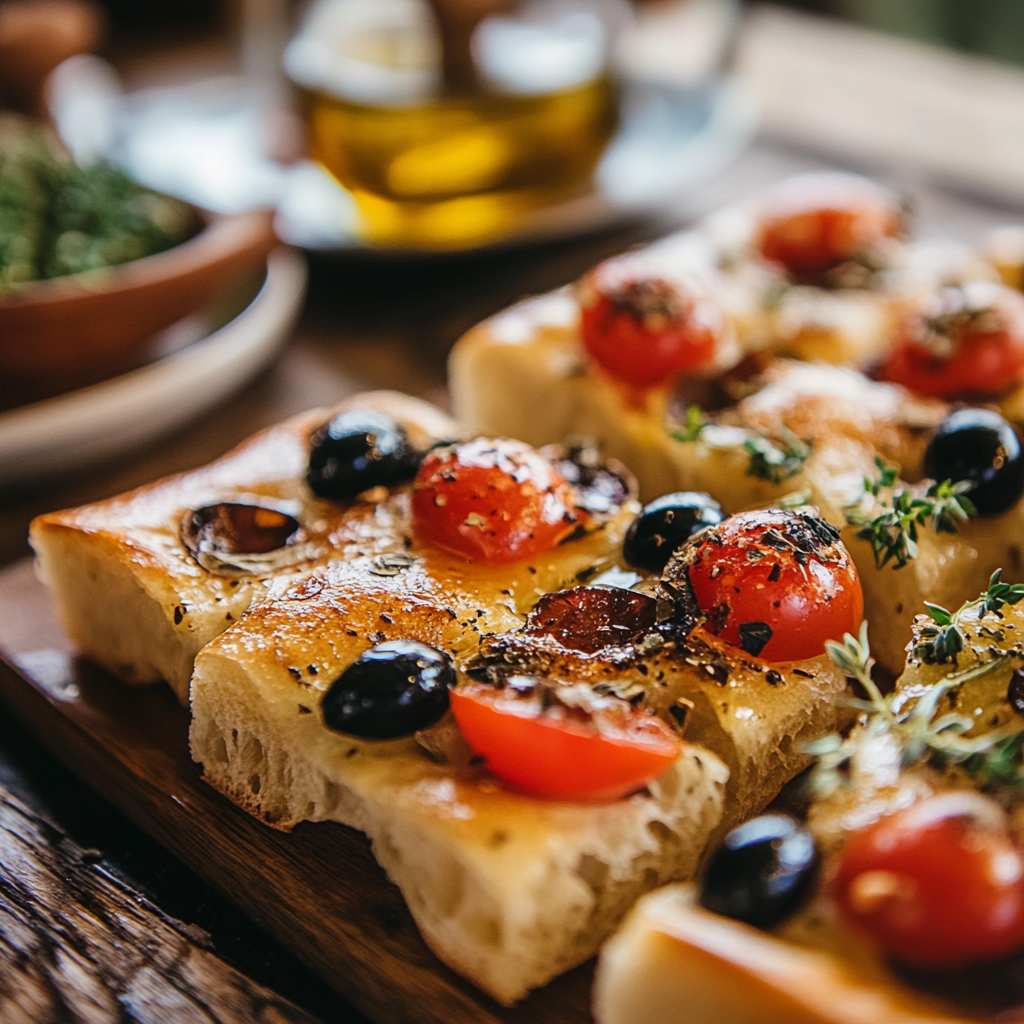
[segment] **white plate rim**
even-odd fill
[[[0,413],[0,486],[7,488],[73,469],[77,470],[145,445],[196,417],[245,384],[263,368],[285,343],[299,314],[305,292],[307,272],[305,259],[293,249],[279,246],[268,257],[266,278],[253,300],[241,313],[206,337],[162,359],[119,376],[73,392]]]

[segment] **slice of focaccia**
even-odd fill
[[[315,410],[263,431],[209,466],[172,477],[103,502],[37,517],[29,536],[37,557],[38,572],[53,594],[64,628],[83,653],[126,682],[151,683],[165,679],[185,704],[195,655],[208,642],[237,620],[272,577],[347,557],[346,552],[358,540],[360,555],[376,555],[375,506],[365,504],[355,515],[335,503],[315,498],[305,483],[311,433],[332,415],[358,409],[389,415],[407,431],[412,444],[425,449],[437,441],[459,436],[454,422],[433,406],[395,392],[374,392],[343,402],[335,410]],[[290,515],[301,523],[301,532],[285,547],[249,558],[243,565],[227,564],[204,569],[182,544],[183,521],[187,513],[219,503],[258,505]]]
[[[368,833],[378,859],[401,888],[424,936],[438,955],[502,1002],[510,1002],[591,955],[637,897],[664,879],[691,877],[711,836],[765,804],[807,761],[801,744],[835,727],[844,678],[822,655],[794,663],[768,664],[697,630],[677,639],[654,621],[661,601],[649,593],[587,586],[539,596],[536,580],[575,582],[623,536],[621,516],[600,531],[526,563],[501,566],[467,563],[409,536],[409,563],[393,576],[373,576],[357,558],[275,586],[241,621],[201,650],[192,685],[192,751],[210,782],[272,825],[287,827],[302,819],[342,821]],[[456,693],[483,676],[501,688],[607,695],[616,704],[669,718],[670,708],[682,709],[687,738],[673,766],[637,793],[604,802],[539,799],[496,783],[491,759],[470,758],[453,724],[439,726],[447,735],[369,742],[325,728],[324,696],[371,644],[410,639],[452,652],[464,673]],[[572,610],[577,599],[586,605],[579,615],[559,615],[559,636],[536,630],[554,603]],[[619,604],[616,594],[636,613],[596,622],[587,608]],[[516,757],[545,758],[542,748],[522,747]],[[620,637],[615,643],[594,643],[602,629]],[[534,608],[523,627],[516,607]]]
[[[850,735],[823,753],[815,773],[803,841],[815,841],[821,861],[795,902],[770,919],[748,923],[736,894],[758,886],[751,872],[738,879],[728,896],[739,920],[705,910],[707,885],[669,887],[643,901],[603,952],[595,987],[595,1016],[599,1024],[721,1024],[738,1020],[838,1024],[856,1021],[948,1024],[1021,1018],[1024,951],[1024,859],[1019,842],[1024,819],[1020,666],[1024,655],[1024,587],[1006,585],[996,578],[976,601],[918,618],[910,659],[891,696],[874,695],[870,709]],[[846,643],[846,668],[862,678],[871,666],[862,643]],[[779,826],[767,818],[747,824],[748,833]]]

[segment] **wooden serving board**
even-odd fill
[[[335,823],[305,823],[289,834],[279,833],[254,820],[201,780],[199,767],[190,760],[187,743],[188,715],[165,686],[130,689],[80,658],[58,624],[46,592],[26,560],[0,572],[0,698],[49,751],[246,912],[369,1017],[384,1024],[586,1024],[589,1020],[590,965],[572,971],[511,1010],[502,1008],[441,964],[425,946],[399,893],[373,859],[364,835]]]

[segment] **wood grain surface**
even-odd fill
[[[501,1008],[443,966],[424,945],[398,891],[374,862],[365,836],[334,823],[303,824],[291,834],[277,833],[251,818],[202,782],[187,749],[187,716],[166,687],[128,689],[77,656],[54,618],[45,589],[36,580],[29,560],[0,572],[0,698],[50,751],[239,906],[373,1020],[395,1024],[556,1024],[582,1024],[589,1021],[589,967],[576,969],[510,1011]]]
[[[0,785],[0,1021],[62,1021],[75,1024],[115,1024],[178,1021],[199,1024],[316,1024],[315,1018],[239,973],[206,949],[210,938],[200,929],[168,917],[96,861],[97,851],[78,848],[54,823],[38,815]]]

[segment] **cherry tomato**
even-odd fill
[[[618,698],[595,698],[591,709],[584,710],[541,698],[540,694],[517,690],[512,684],[500,689],[477,682],[451,690],[451,708],[463,735],[474,754],[483,757],[488,771],[510,787],[540,798],[577,801],[608,801],[621,798],[664,774],[680,754],[683,744],[663,720],[647,715]]]
[[[1024,376],[1024,296],[1004,286],[986,282],[974,282],[957,288],[948,288],[926,297],[905,313],[897,330],[895,347],[878,374],[881,379],[898,383],[919,394],[937,397],[992,397],[1010,388]]]
[[[766,259],[781,264],[792,277],[801,282],[818,283],[822,274],[835,266],[864,255],[889,238],[898,237],[902,228],[902,211],[892,196],[869,180],[853,175],[838,173],[814,173],[796,176],[784,182],[764,199],[756,236],[756,247]]]
[[[846,918],[895,959],[920,967],[951,967],[1001,957],[1024,945],[1024,864],[1008,833],[1001,810],[990,800],[972,792],[952,792],[935,796],[884,818],[851,838],[843,849],[832,892]]]
[[[768,661],[795,661],[822,655],[826,639],[840,640],[845,632],[856,633],[863,617],[863,597],[857,571],[835,528],[813,514],[769,509],[736,515],[702,533],[696,547],[683,554],[699,607],[707,617],[706,627],[722,639]]]
[[[667,270],[646,253],[633,253],[613,258],[597,266],[581,283],[581,326],[583,345],[592,359],[615,379],[641,391],[663,385],[679,373],[710,364],[726,331],[724,318],[715,299],[695,282]]]
[[[548,460],[526,444],[508,439],[478,439],[429,453],[421,465],[413,488],[412,519],[414,532],[420,538],[467,559],[495,564],[515,562],[549,549],[576,527],[580,514],[573,509],[573,491]]]

